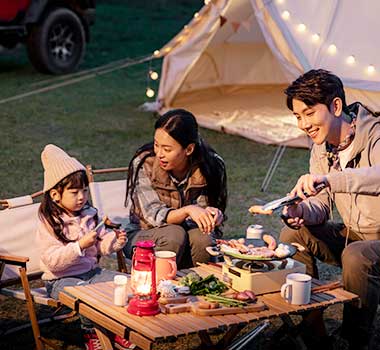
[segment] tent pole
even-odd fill
[[[279,145],[277,148],[274,156],[269,167],[265,177],[261,186],[261,191],[264,192],[266,191],[278,165],[283,155],[286,148],[286,145]]]

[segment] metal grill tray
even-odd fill
[[[291,257],[296,254],[297,250],[298,249],[294,246],[286,243],[281,243],[284,245],[288,246],[290,251],[291,252],[287,255],[283,257],[273,257],[269,258],[263,257],[259,257],[254,255],[250,255],[238,253],[228,252],[221,252],[222,254],[235,258],[250,261],[265,261],[282,260]],[[246,245],[251,244],[253,244],[255,247],[266,246],[265,242],[263,240],[259,239],[246,239]]]

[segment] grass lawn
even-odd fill
[[[37,191],[42,188],[43,176],[40,154],[47,142],[57,144],[85,164],[92,163],[96,168],[126,166],[137,147],[152,139],[154,119],[153,114],[140,111],[137,107],[146,101],[145,93],[148,64],[141,64],[45,93],[6,103],[0,105],[0,198],[15,196]],[[129,1],[117,0],[99,1],[97,3],[97,21],[91,31],[92,37],[81,69],[88,69],[121,59],[141,57],[159,48],[190,20],[194,12],[202,6],[203,1],[175,0],[158,1],[140,0]],[[224,157],[227,166],[229,189],[228,221],[225,226],[225,237],[243,237],[247,225],[254,223],[262,223],[267,231],[277,235],[281,226],[279,217],[251,217],[247,210],[258,198],[267,201],[285,195],[301,174],[306,172],[308,167],[308,151],[298,149],[287,149],[266,194],[260,192],[260,187],[276,148],[260,144],[238,137],[202,129],[200,134]],[[21,47],[14,51],[2,53],[0,57],[0,100],[12,96],[30,91],[61,79],[36,73],[26,58],[25,49]],[[0,328],[11,322],[28,318],[13,304],[0,298]],[[31,348],[30,334],[28,343],[19,344],[16,339],[0,344],[2,349]],[[158,69],[160,61],[151,63]]]

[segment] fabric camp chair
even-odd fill
[[[9,199],[0,200],[0,294],[22,300],[26,303],[37,350],[44,350],[44,344],[54,347],[49,341],[41,336],[39,324],[74,316],[75,312],[63,315],[56,315],[61,309],[60,301],[47,297],[46,287],[31,288],[29,281],[38,281],[42,283],[41,277],[42,273],[39,266],[40,255],[35,243],[35,236],[38,220],[39,199],[42,195],[42,191],[30,195]],[[87,169],[92,205],[98,209],[99,219],[106,215],[114,222],[122,223],[125,218],[125,211],[124,204],[126,185],[126,176],[121,180],[94,182],[94,174],[122,172],[125,176],[128,168],[93,170],[89,165]],[[48,305],[56,310],[49,319],[38,320],[34,304]],[[119,272],[128,272],[123,251],[117,252],[118,268]],[[4,331],[3,335],[10,333],[15,329]]]
[[[41,336],[40,332],[39,323],[66,318],[74,315],[76,313],[71,312],[62,316],[57,314],[61,307],[60,303],[56,300],[48,297],[45,287],[31,288],[29,281],[40,281],[43,286],[41,279],[42,272],[39,266],[39,252],[36,248],[35,239],[35,233],[37,228],[39,203],[34,202],[37,198],[41,196],[43,192],[38,192],[31,195],[4,200],[0,200],[1,209],[0,216],[0,294],[10,297],[25,301],[27,308],[37,349],[40,350],[44,349],[44,344],[55,347],[49,341]],[[55,308],[55,312],[48,319],[38,320],[35,309],[34,304],[39,304],[49,306]],[[7,330],[5,334],[13,332],[11,330]]]

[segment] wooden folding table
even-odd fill
[[[108,282],[89,285],[64,288],[67,293],[60,293],[60,301],[67,306],[93,321],[104,350],[112,349],[111,337],[115,334],[130,340],[143,350],[149,350],[153,348],[153,344],[171,342],[181,336],[197,334],[201,342],[200,349],[226,349],[245,326],[253,322],[280,317],[285,321],[293,314],[301,314],[310,310],[323,309],[334,304],[358,301],[357,296],[340,288],[321,293],[313,294],[310,303],[306,305],[291,305],[285,302],[279,293],[272,293],[259,296],[259,300],[265,303],[267,308],[262,311],[229,315],[207,316],[198,316],[191,313],[167,314],[161,313],[155,316],[138,316],[129,314],[124,307],[118,307],[113,304],[113,297],[114,287],[113,282]],[[192,269],[202,276],[213,274],[220,278],[221,269],[216,267],[203,265]],[[224,336],[217,344],[213,344],[209,333],[218,329],[225,330]],[[313,286],[321,285],[321,281],[313,280]]]

